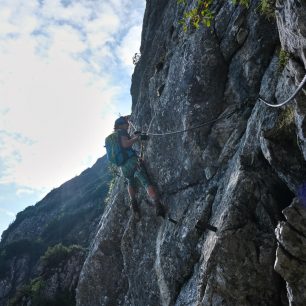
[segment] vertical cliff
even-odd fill
[[[304,90],[288,105],[278,108],[268,107],[257,99],[259,95],[267,100],[278,103],[290,96],[305,74],[306,4],[301,0],[285,0],[276,2],[276,20],[260,13],[260,1],[253,0],[248,7],[228,1],[213,1],[212,8],[215,17],[211,27],[190,28],[184,33],[181,21],[184,13],[197,5],[195,0],[189,5],[181,5],[175,0],[147,0],[142,33],[141,57],[135,68],[131,90],[133,100],[132,120],[137,128],[152,135],[145,147],[145,160],[150,175],[154,180],[169,214],[178,224],[155,217],[153,209],[142,189],[138,195],[142,215],[140,221],[134,219],[129,209],[126,189],[122,178],[117,180],[91,249],[82,270],[77,290],[77,306],[110,305],[185,305],[304,305],[305,273],[289,273],[294,269],[305,266],[304,253],[305,225],[302,187],[306,177],[305,109],[306,99]],[[281,211],[294,200],[299,209],[295,212],[300,218],[288,218],[290,208],[286,208],[287,223]],[[282,230],[283,226],[299,237],[301,251],[294,252],[294,240]],[[218,228],[217,232],[195,229],[197,222],[212,224]],[[188,129],[203,123],[202,127],[170,135],[164,133]],[[280,65],[279,55],[281,48],[289,58]]]

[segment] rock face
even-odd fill
[[[276,255],[277,259],[275,263],[275,270],[286,280],[287,284],[288,298],[291,305],[305,305],[306,297],[306,293],[305,291],[306,285],[306,208],[296,198],[293,203],[283,211],[286,218],[286,222],[280,222],[276,230],[276,235],[278,242],[278,246]]]
[[[150,134],[144,148],[146,166],[172,221],[155,216],[153,207],[143,189],[139,188],[138,201],[141,211],[140,221],[131,214],[124,178],[115,179],[105,210],[103,204],[110,178],[107,171],[105,158],[100,159],[95,166],[52,192],[38,204],[18,214],[17,219],[2,236],[0,248],[0,306],[8,304],[34,306],[51,304],[89,306],[107,305],[144,306],[234,306],[265,306],[306,305],[306,256],[306,127],[305,123],[306,105],[305,89],[298,94],[293,101],[281,108],[268,107],[257,99],[259,95],[269,101],[280,103],[290,96],[304,76],[306,67],[306,2],[301,0],[276,0],[276,20],[260,14],[259,6],[266,3],[252,0],[248,8],[229,1],[215,0],[212,5],[214,20],[210,29],[202,26],[197,30],[191,27],[185,32],[181,21],[185,12],[194,8],[197,1],[190,1],[185,5],[176,0],[147,0],[142,33],[141,55],[132,78],[132,120],[137,129]],[[281,48],[289,55],[288,60],[279,65]],[[78,244],[89,249],[87,254],[78,246],[76,250],[71,244]],[[215,225],[217,232],[207,229],[207,224]],[[53,246],[53,251],[46,251],[48,246]]]
[[[222,1],[214,1],[213,8],[215,17],[212,27],[184,31],[180,22],[184,12],[194,7],[194,1],[186,7],[175,0],[147,0],[142,36],[141,57],[135,68],[131,90],[133,100],[132,120],[136,128],[149,133],[150,138],[145,147],[145,158],[148,171],[158,189],[170,216],[177,224],[155,217],[153,208],[142,189],[138,197],[142,215],[139,222],[129,212],[126,188],[122,178],[118,179],[90,251],[81,273],[77,291],[77,306],[111,305],[182,305],[242,305],[286,305],[303,300],[305,287],[296,285],[303,275],[290,274],[296,263],[290,259],[282,266],[282,249],[277,251],[277,260],[281,268],[274,269],[277,241],[282,239],[282,222],[276,239],[274,231],[279,221],[283,220],[282,210],[292,202],[306,178],[304,118],[305,114],[305,93],[301,92],[291,104],[280,109],[269,108],[257,100],[259,94],[267,100],[281,102],[292,93],[305,73],[305,2],[288,0],[277,4],[277,23],[258,13],[259,1],[251,1],[249,8]],[[280,69],[278,55],[281,47],[292,54],[284,69]],[[209,223],[217,227],[217,232],[195,229],[197,222]],[[295,241],[285,242],[301,255],[301,249],[295,245]],[[190,130],[172,134],[166,132]],[[200,124],[202,128],[189,129]]]
[[[26,294],[22,295],[22,292],[28,292],[23,288],[29,288],[32,279],[42,276],[46,276],[44,271],[40,269],[40,257],[47,251],[48,247],[54,246],[60,243],[66,246],[77,245],[84,247],[88,247],[96,233],[98,224],[104,209],[104,200],[108,191],[110,179],[106,157],[98,160],[92,168],[85,170],[82,174],[50,192],[46,197],[34,206],[29,207],[17,214],[16,219],[3,234],[0,246],[0,305],[7,305],[8,300],[14,297],[18,290],[18,301],[28,301],[29,299]],[[54,273],[52,287],[45,278],[44,283],[49,289],[54,288],[54,297],[59,292],[58,288],[66,289],[75,295],[74,291],[77,284],[79,273],[85,258],[84,251],[81,256],[77,256],[78,260],[73,260],[74,264],[70,264],[68,258],[65,262],[66,268],[57,267],[64,271],[57,277],[58,273]],[[68,286],[67,282],[73,284]],[[57,280],[57,286],[54,285]]]

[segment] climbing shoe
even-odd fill
[[[140,213],[139,207],[137,202],[135,198],[134,200],[130,200],[130,206],[134,214],[135,213],[139,215]]]
[[[205,223],[199,220],[195,226],[195,228],[201,232],[205,232],[203,231],[208,230],[215,232],[217,232],[217,228],[214,226],[210,225],[210,224],[205,222]]]
[[[155,203],[156,209],[156,215],[157,217],[160,216],[163,218],[165,218],[166,211],[165,210],[165,209],[162,204],[159,201]]]

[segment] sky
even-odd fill
[[[142,23],[146,0],[0,0],[0,235],[14,219],[16,214],[27,206],[33,205],[41,199],[50,191],[94,164],[98,158],[104,155],[104,139],[112,130],[114,121],[118,116],[130,113],[131,108],[130,85],[134,67],[132,59],[133,55],[139,52]]]

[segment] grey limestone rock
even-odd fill
[[[113,190],[113,196],[111,201],[106,208],[105,212],[100,222],[100,228],[93,243],[80,275],[80,279],[77,290],[77,304],[82,305],[123,305],[125,296],[128,288],[127,278],[124,271],[124,264],[120,246],[122,237],[128,218],[129,207],[124,203],[124,199],[121,194],[115,195],[120,187],[120,185],[116,185]],[[120,188],[124,187],[122,183]]]
[[[111,204],[102,219],[101,226],[83,268],[78,288],[77,306],[112,305],[170,305],[243,305],[288,305],[287,291],[284,279],[274,270],[277,242],[274,231],[282,217],[281,211],[289,205],[305,177],[304,169],[305,157],[296,141],[296,111],[269,108],[257,100],[259,93],[268,99],[281,99],[296,86],[295,76],[302,70],[300,62],[291,60],[284,71],[279,71],[278,60],[280,26],[257,13],[258,1],[252,1],[249,9],[227,2],[216,1],[213,6],[216,18],[211,28],[191,29],[184,33],[180,21],[185,11],[195,5],[181,6],[175,1],[149,0],[147,4],[142,33],[141,57],[135,68],[132,80],[132,121],[137,128],[149,133],[150,138],[145,147],[145,160],[149,174],[160,192],[161,198],[175,224],[157,217],[144,192],[140,191],[138,198],[141,212],[140,221],[135,220],[127,208],[127,193],[124,186],[119,184],[111,200]],[[217,227],[217,232],[195,228],[199,222]],[[184,132],[164,135],[165,133],[188,129],[206,122],[202,127]],[[294,246],[294,239],[288,244]],[[304,251],[294,248],[297,253]]]
[[[301,0],[277,0],[276,5],[276,14],[279,32],[280,40],[283,48],[293,54],[298,56],[303,62],[306,68],[306,28],[305,24],[306,14],[306,5],[305,1]]]
[[[305,305],[306,299],[305,289],[306,285],[306,263],[305,259],[306,251],[306,207],[296,198],[289,207],[286,208],[283,212],[286,218],[286,222],[280,222],[276,230],[276,235],[278,242],[278,246],[276,254],[275,270],[286,280],[289,304],[299,306]]]
[[[227,1],[214,1],[212,7],[215,19],[211,27],[190,28],[184,33],[181,22],[184,12],[196,6],[195,0],[184,5],[175,0],[147,0],[142,33],[141,56],[135,67],[131,85],[132,103],[132,120],[137,129],[148,133],[150,139],[145,143],[144,154],[146,167],[172,222],[155,216],[154,209],[143,189],[139,189],[137,199],[142,217],[136,219],[129,209],[127,191],[122,177],[116,179],[97,232],[93,229],[91,237],[86,236],[90,245],[78,282],[76,300],[78,306],[118,305],[135,306],[212,306],[270,306],[305,305],[305,210],[293,198],[305,201],[306,156],[305,125],[305,91],[301,91],[291,103],[281,108],[270,108],[257,99],[259,95],[270,101],[281,102],[291,95],[305,74],[305,0],[278,0],[276,6],[277,19],[268,20],[258,12],[259,0],[250,1],[249,8]],[[29,220],[35,221],[39,233],[43,233],[44,214],[34,219],[23,219],[26,237],[33,237]],[[279,67],[279,52],[281,48],[292,54],[284,67]],[[23,227],[17,227],[5,235],[7,242],[17,240]],[[65,272],[52,275],[50,289],[57,288],[57,281],[63,281]],[[11,289],[9,279],[5,279],[0,291],[2,295]],[[207,224],[217,227],[216,231],[208,230]],[[59,212],[50,210],[54,216]]]

